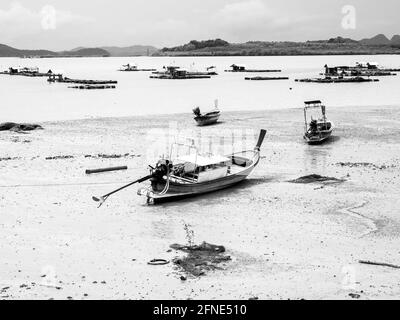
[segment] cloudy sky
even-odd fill
[[[194,39],[200,40],[214,38],[220,38],[232,42],[243,42],[251,40],[293,40],[298,41],[324,39],[339,35],[359,39],[383,33],[389,37],[400,32],[400,20],[397,16],[400,9],[400,2],[396,0],[247,0],[77,0],[0,0],[0,43],[20,48],[42,48],[54,50],[70,49],[80,46],[102,46],[109,45],[126,46],[136,44],[147,44],[159,47],[179,45]]]

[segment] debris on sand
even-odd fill
[[[169,261],[164,259],[153,259],[146,264],[151,265],[165,265],[169,263]]]
[[[2,157],[4,158],[0,158],[0,161],[4,161],[17,160],[22,159],[19,157]]]
[[[391,168],[396,166],[393,165],[383,165],[379,166],[372,163],[366,162],[355,162],[357,163],[349,162],[338,162],[340,163],[336,163],[336,165],[344,167],[344,166],[352,168],[355,167],[363,167],[381,170]]]
[[[123,154],[102,154],[92,155],[88,154],[83,157],[88,158],[97,158],[110,159],[114,159],[130,157],[130,158],[141,157],[141,155],[138,155],[127,153]]]
[[[292,183],[297,183],[306,184],[319,182],[326,183],[340,183],[346,181],[346,180],[332,177],[328,177],[315,174],[310,174],[312,175],[308,175],[292,180],[288,181]]]
[[[123,155],[119,154],[113,154],[109,155],[105,154],[98,154],[98,157],[101,158],[107,158],[105,159],[109,158],[113,159],[114,158],[120,158],[129,156],[129,153],[127,153]]]
[[[225,247],[211,244],[204,242],[200,245],[184,246],[185,245],[174,244],[170,246],[173,249],[183,251],[189,254],[184,257],[174,259],[173,263],[178,266],[186,273],[197,277],[205,274],[205,272],[211,270],[222,269],[216,265],[231,260],[231,257],[224,254],[225,250]]]
[[[354,299],[359,299],[361,296],[359,294],[353,293],[349,293],[349,296]]]
[[[20,124],[12,122],[7,122],[5,123],[1,123],[0,126],[0,131],[13,131],[17,132],[24,131],[30,131],[39,129],[43,129],[43,127],[39,125],[35,124]]]
[[[47,157],[44,159],[49,160],[54,160],[65,159],[69,159],[74,158],[73,156],[69,155],[61,155],[63,156],[59,156]]]

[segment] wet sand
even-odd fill
[[[89,120],[39,123],[46,129],[25,134],[0,131],[0,299],[247,299],[255,297],[262,299],[353,299],[349,294],[359,294],[361,299],[398,299],[400,295],[400,274],[398,269],[360,264],[359,259],[400,265],[399,237],[400,233],[400,107],[374,107],[328,108],[328,116],[336,125],[334,137],[322,146],[308,146],[302,140],[303,118],[302,109],[225,113],[217,126],[197,128],[190,114],[149,117],[95,119]],[[100,209],[91,199],[92,195],[101,195],[148,173],[149,146],[166,135],[171,121],[176,121],[179,128],[193,129],[196,136],[218,138],[221,132],[267,129],[268,133],[262,149],[262,161],[247,181],[233,188],[194,198],[155,206],[148,206],[144,198],[136,195],[137,185],[112,196]],[[232,260],[222,264],[220,270],[211,271],[200,277],[188,276],[186,282],[180,279],[182,272],[171,263],[160,266],[147,265],[148,260],[159,258],[171,260],[183,254],[169,248],[172,243],[187,244],[186,224],[194,234],[194,243],[199,244],[204,241],[225,247]],[[315,174],[347,180],[339,183],[325,183],[295,184],[288,181],[310,174]],[[85,169],[127,165],[129,170],[85,176]],[[228,139],[225,143],[237,146]]]

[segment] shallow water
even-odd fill
[[[1,104],[0,121],[40,121],[78,119],[95,117],[126,116],[149,114],[166,114],[188,112],[196,105],[206,109],[212,107],[214,99],[219,99],[219,106],[222,111],[284,109],[302,106],[304,100],[321,99],[329,106],[397,105],[400,100],[400,77],[381,77],[378,83],[313,84],[309,83],[295,83],[294,78],[315,77],[322,71],[324,65],[351,65],[358,61],[375,61],[385,67],[400,68],[400,56],[382,55],[378,56],[315,56],[293,57],[143,57],[117,58],[81,58],[37,59],[0,58],[0,69],[4,70],[11,66],[37,66],[42,71],[52,70],[73,78],[118,80],[117,90],[77,90],[68,88],[68,84],[48,84],[45,78],[12,77],[5,75],[0,75]],[[116,70],[126,63],[136,63],[139,68],[154,68],[161,69],[163,65],[174,64],[190,69],[203,71],[207,66],[215,65],[220,75],[209,79],[173,80],[149,79],[149,72],[120,72]],[[254,68],[282,69],[282,73],[267,75],[282,76],[289,76],[291,80],[267,81],[244,81],[245,73],[227,73],[223,71],[233,63],[244,63],[249,69]],[[253,72],[251,76],[259,75]]]

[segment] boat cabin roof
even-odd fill
[[[310,101],[306,101],[304,102],[306,106],[307,105],[319,104],[323,103],[319,100],[314,100]]]
[[[187,162],[195,164],[200,167],[210,165],[218,164],[227,162],[231,161],[229,158],[222,156],[217,155],[208,157],[198,155],[194,154],[193,154],[188,155],[179,157],[179,161],[183,162]]]

